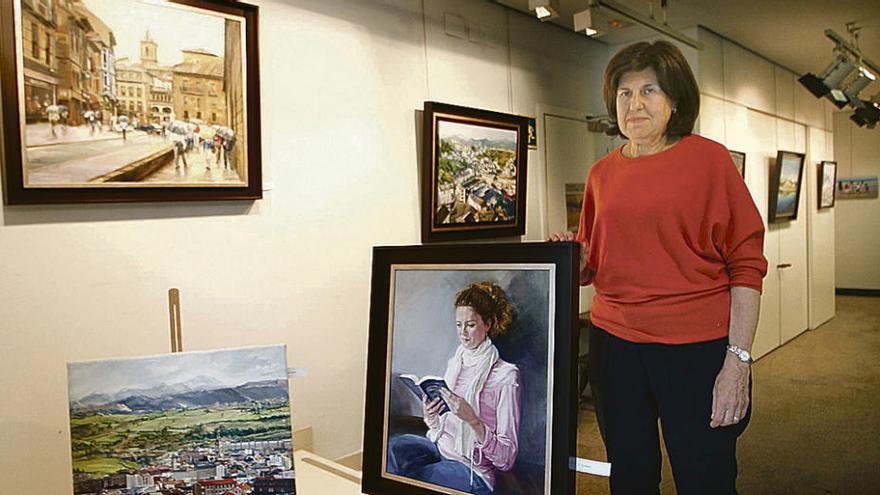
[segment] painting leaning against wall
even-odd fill
[[[242,493],[242,484],[262,493],[296,494],[285,346],[264,346],[203,352],[178,353],[156,356],[68,363],[70,423],[74,494],[106,493],[106,489],[169,493],[218,493],[205,489],[223,487],[222,493]]]
[[[576,413],[574,363],[576,347],[573,330],[576,319],[576,243],[493,243],[374,248],[367,381],[364,437],[362,491],[372,495],[442,494],[447,495],[541,495],[574,493],[573,473],[568,464],[575,445]]]
[[[3,3],[3,98],[6,153],[6,198],[8,203],[84,202],[204,199],[256,199],[260,188],[256,47],[256,7],[229,1],[156,2],[141,0],[59,0],[54,2],[17,0]]]

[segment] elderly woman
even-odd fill
[[[680,51],[667,41],[632,44],[615,55],[606,68],[603,92],[607,108],[627,142],[590,167],[577,237],[568,232],[551,235],[550,240],[575,240],[581,244],[581,284],[596,287],[591,313],[590,358],[591,382],[597,415],[611,466],[611,489],[614,494],[659,494],[661,463],[658,426],[660,420],[678,494],[734,494],[737,473],[736,442],[750,420],[750,350],[758,318],[760,293],[767,266],[763,253],[764,224],[725,146],[691,133],[699,108],[699,92],[691,70]]]
[[[388,472],[469,493],[484,495],[494,493],[496,471],[509,471],[513,466],[517,456],[520,412],[519,370],[516,366],[501,359],[490,337],[497,337],[507,330],[512,320],[512,308],[503,289],[490,281],[473,284],[457,293],[455,300],[456,330],[460,344],[447,365],[444,380],[451,390],[441,389],[442,397],[423,403],[424,421],[428,429],[427,436],[403,435],[392,439],[389,444],[387,464]],[[444,412],[444,401],[450,411]]]

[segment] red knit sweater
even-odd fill
[[[643,157],[627,158],[618,149],[598,161],[589,172],[581,215],[578,241],[589,246],[588,271],[580,275],[582,285],[593,283],[596,290],[590,318],[596,325],[627,341],[675,344],[692,343],[720,338],[728,334],[731,286],[750,287],[760,291],[768,267],[763,252],[764,224],[744,182],[723,145],[696,135],[689,135],[665,151]]]

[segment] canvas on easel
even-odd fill
[[[250,493],[296,494],[285,346],[263,346],[200,352],[181,352],[164,355],[68,363],[70,426],[74,495],[110,493]]]

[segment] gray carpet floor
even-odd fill
[[[741,495],[790,494],[845,494],[861,495],[880,494],[880,298],[837,296],[836,318],[814,330],[806,332],[760,359],[753,366],[753,418],[738,444],[739,471],[738,490]],[[578,457],[602,460],[606,459],[593,412],[588,403],[580,409],[578,435]],[[607,478],[577,474],[577,494],[609,494]],[[676,494],[665,449],[661,494]]]

